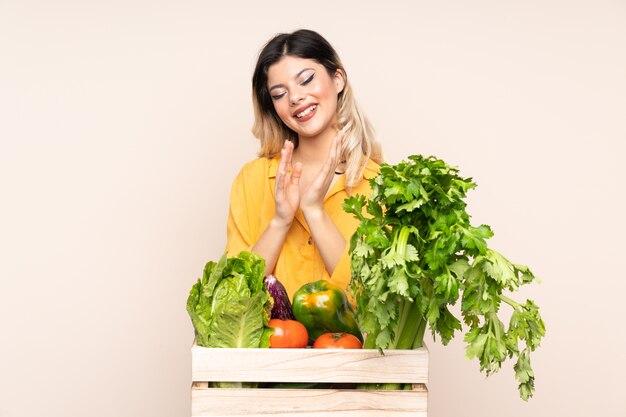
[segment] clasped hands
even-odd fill
[[[298,209],[301,209],[306,218],[323,214],[323,202],[333,180],[336,168],[340,161],[340,150],[344,135],[344,131],[340,131],[332,141],[327,160],[315,179],[311,183],[306,190],[300,190],[300,180],[303,168],[302,163],[298,162],[292,166],[292,158],[294,147],[292,141],[285,141],[276,175],[275,190],[275,220],[286,226],[292,223]]]

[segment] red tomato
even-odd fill
[[[362,345],[359,339],[355,336],[351,334],[347,333],[324,333],[315,340],[313,347],[316,348],[349,349],[361,349]]]
[[[274,333],[270,338],[270,348],[305,348],[308,343],[308,333],[305,326],[300,322],[293,320],[270,319],[269,324],[270,327],[274,328]]]

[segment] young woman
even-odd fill
[[[370,195],[369,179],[376,175],[382,159],[381,150],[370,124],[355,102],[345,70],[333,47],[318,33],[308,30],[299,30],[289,34],[280,34],[271,39],[260,52],[252,80],[255,121],[252,131],[261,143],[259,158],[245,164],[232,185],[227,230],[227,252],[231,256],[242,250],[252,250],[266,259],[266,274],[273,273],[285,286],[290,297],[303,284],[324,278],[346,288],[350,279],[348,250],[350,238],[359,223],[342,209],[343,200],[352,194]]]

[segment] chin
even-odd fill
[[[316,137],[320,135],[325,131],[323,130],[316,130],[312,131],[306,130],[308,131],[302,131],[296,132],[300,138],[309,138]]]
[[[330,124],[322,126],[308,126],[305,128],[299,127],[299,129],[292,129],[301,137],[315,137],[321,135],[332,127]]]

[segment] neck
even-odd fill
[[[304,164],[308,163],[319,164],[323,164],[328,157],[329,149],[337,133],[336,129],[329,129],[319,135],[314,137],[300,137],[298,143],[298,148],[294,150],[294,159]]]

